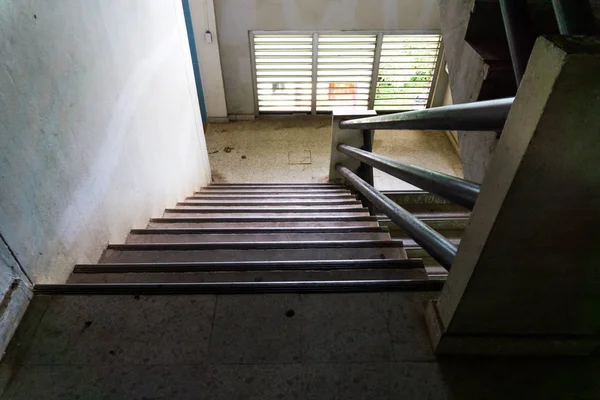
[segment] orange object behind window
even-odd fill
[[[357,92],[356,87],[358,86],[354,83],[329,83],[329,100],[355,100]]]

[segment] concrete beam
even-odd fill
[[[534,354],[588,354],[599,345],[600,321],[600,167],[600,38],[558,37],[538,39],[477,201],[447,282],[438,302],[429,308],[429,325],[437,353],[469,353]]]

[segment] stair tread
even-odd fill
[[[174,272],[218,271],[271,270],[313,269],[317,268],[321,270],[358,268],[362,269],[375,268],[423,268],[423,262],[418,259],[383,259],[379,259],[337,260],[319,260],[315,259],[299,260],[267,261],[236,261],[214,262],[165,262],[143,263],[115,263],[93,264],[79,264],[75,266],[74,273],[95,273],[118,272],[163,272],[167,271]]]
[[[299,207],[318,207],[327,206],[332,209],[343,208],[361,207],[363,206],[361,202],[357,200],[327,201],[259,201],[234,201],[211,200],[207,201],[188,201],[178,202],[176,206],[179,207],[203,207],[207,208],[212,207],[226,208],[241,207],[284,207],[288,208]]]
[[[228,220],[210,219],[210,220],[194,218],[172,218],[170,219],[159,219],[151,220],[147,226],[149,228],[215,228],[215,229],[228,227],[247,228],[277,227],[281,228],[292,227],[306,228],[307,227],[322,227],[326,228],[339,227],[347,227],[360,225],[367,227],[378,227],[377,220],[365,219],[343,219],[343,218],[319,220],[309,219],[280,219],[274,220],[270,219],[252,220],[238,220],[240,219]]]
[[[470,219],[470,212],[415,212],[411,214],[420,219]],[[375,214],[379,220],[389,220],[389,218],[384,214]]]
[[[333,232],[315,233],[292,232],[284,233],[221,233],[179,233],[163,234],[159,233],[155,234],[147,233],[130,233],[126,239],[126,243],[187,242],[241,242],[256,241],[260,242],[265,241],[318,241],[325,240],[329,241],[350,240],[391,240],[389,232],[375,231],[377,232],[349,232],[331,233]]]
[[[304,185],[313,186],[345,186],[343,185],[334,183],[326,182],[273,182],[275,183],[265,182],[250,183],[244,182],[217,182],[209,184],[209,187],[216,186],[227,186],[231,185],[242,186],[265,185],[288,186],[306,186]]]
[[[274,200],[293,200],[300,201],[309,200],[307,201],[316,200],[326,201],[333,200],[355,200],[357,199],[356,195],[350,193],[336,194],[338,193],[330,194],[307,194],[303,191],[302,193],[288,194],[248,194],[244,195],[236,194],[212,194],[208,193],[198,194],[186,197],[186,201],[193,200]]]
[[[179,229],[175,228],[157,229],[153,228],[139,229],[132,229],[130,233],[141,234],[174,234],[209,233],[231,234],[252,233],[332,233],[355,232],[389,232],[388,228],[376,226],[375,227],[361,226],[346,226],[344,227],[273,227],[227,228],[187,228]]]
[[[34,295],[88,295],[92,294],[101,295],[154,295],[177,294],[235,294],[246,293],[250,294],[271,293],[315,293],[350,292],[412,291],[440,291],[443,285],[442,281],[425,279],[421,280],[407,279],[405,280],[363,280],[341,281],[312,281],[290,282],[221,282],[179,283],[122,283],[100,284],[37,284],[34,288]]]
[[[345,188],[343,189],[334,188],[328,189],[303,188],[293,189],[279,188],[281,189],[273,188],[266,188],[262,189],[258,188],[255,189],[251,188],[244,188],[232,189],[222,188],[224,189],[216,188],[214,189],[206,190],[202,190],[194,193],[194,195],[211,194],[209,195],[224,194],[258,194],[263,193],[267,195],[276,194],[308,194],[306,193],[315,194],[351,194],[350,190]]]
[[[363,205],[359,202],[354,202],[346,204],[298,204],[285,204],[279,203],[263,204],[259,203],[251,204],[246,203],[241,205],[237,204],[217,203],[208,204],[198,203],[179,202],[174,209],[173,207],[166,210],[198,210],[203,211],[208,210],[230,211],[257,210],[268,211],[272,212],[274,210],[295,211],[308,210],[314,212],[339,211],[360,210],[364,210]]]
[[[158,223],[177,222],[190,222],[194,223],[211,222],[223,223],[228,222],[248,222],[252,223],[259,222],[266,222],[270,223],[283,222],[300,222],[304,223],[323,222],[336,222],[347,221],[352,222],[361,221],[377,223],[377,218],[373,216],[365,215],[315,216],[254,216],[222,217],[213,216],[209,217],[187,217],[151,218],[150,222]]]
[[[414,279],[427,279],[427,274],[423,268],[416,268],[410,269],[385,268],[381,269],[353,269],[345,270],[341,269],[322,271],[318,270],[242,271],[213,271],[191,272],[119,273],[73,274],[69,278],[68,283],[80,283],[145,282],[256,282],[277,282],[309,280],[310,281],[355,280]]]
[[[99,262],[104,263],[133,262],[160,262],[183,261],[265,261],[269,260],[278,261],[288,260],[331,259],[329,260],[388,258],[392,259],[407,258],[406,253],[402,247],[384,246],[374,244],[368,247],[327,247],[313,248],[309,247],[295,248],[270,248],[266,247],[245,249],[240,247],[199,247],[195,248],[186,246],[170,247],[164,244],[153,249],[150,244],[142,244],[146,248],[124,247],[107,249],[103,254]],[[123,246],[142,246],[138,245],[120,245]]]
[[[296,208],[277,208],[273,207],[265,208],[234,208],[224,208],[212,207],[208,208],[186,207],[179,208],[168,208],[163,212],[166,214],[218,214],[231,215],[248,213],[249,214],[285,214],[296,215],[294,214],[336,215],[368,213],[368,209],[363,207],[327,208],[323,207],[313,208],[308,207]]]
[[[341,241],[283,241],[275,242],[271,241],[261,242],[206,242],[184,243],[155,243],[133,244],[109,244],[107,248],[113,250],[164,249],[192,250],[203,249],[211,250],[220,249],[291,249],[342,248],[362,248],[377,247],[386,248],[403,247],[402,240],[343,240]]]
[[[305,188],[340,189],[349,189],[343,185],[335,184],[280,184],[258,183],[236,184],[217,183],[215,184],[211,184],[210,186],[202,188],[201,190],[208,190],[226,188],[296,188],[300,189]]]

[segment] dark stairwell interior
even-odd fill
[[[2,124],[3,168],[22,158],[24,171],[0,176],[14,191],[1,197],[2,263],[11,267],[8,281],[22,284],[4,297],[1,324],[22,320],[0,364],[0,396],[4,399],[195,399],[199,398],[248,399],[452,399],[561,398],[592,399],[600,397],[599,373],[597,237],[598,206],[597,149],[599,82],[592,74],[600,68],[600,44],[595,37],[539,39],[515,98],[494,100],[515,93],[513,69],[503,65],[492,86],[454,90],[463,105],[363,119],[334,112],[323,179],[318,180],[263,182],[260,169],[251,170],[252,181],[210,182],[209,147],[204,142],[180,1],[164,1],[142,6],[93,4],[99,17],[77,22],[58,35],[59,42],[76,49],[81,35],[95,38],[95,51],[112,54],[134,36],[140,47],[97,71],[94,63],[83,64],[72,75],[86,81],[111,71],[118,85],[105,81],[96,87],[105,102],[83,97],[82,104],[98,104],[96,113],[110,122],[96,126],[84,107],[69,121],[72,93],[63,93],[61,72],[47,66],[61,61],[63,52],[39,53],[44,80],[62,95],[55,97],[60,113],[44,109],[45,99],[22,94],[26,76],[3,64],[13,83],[0,82],[13,97],[0,96],[3,105],[11,98],[69,122],[67,132],[78,132],[85,117],[90,133],[65,149],[53,145],[28,153],[39,134],[23,114],[3,114],[12,125]],[[373,145],[373,136],[400,135],[407,129],[480,132],[491,131],[498,145],[488,173],[470,181],[407,161],[382,157]],[[14,50],[14,41],[40,37],[20,29],[32,16],[12,7],[0,27],[12,35],[0,45],[0,52],[31,68],[31,59]],[[473,62],[454,38],[446,43],[453,89],[464,71],[456,67],[462,57]],[[384,190],[373,177],[373,168],[423,190]],[[66,13],[32,14],[55,25],[70,20]],[[107,44],[93,35],[94,24],[111,27]],[[448,25],[447,4],[441,0],[442,25],[452,38],[457,27]],[[54,137],[66,138],[62,128],[47,121],[39,124]],[[485,49],[485,38],[470,36],[459,43]],[[51,244],[37,252],[40,231]],[[110,13],[133,19],[124,28]],[[46,198],[57,185],[63,196]],[[466,175],[473,173],[473,164],[464,160]],[[502,57],[479,58],[479,66]],[[87,172],[83,177],[75,174],[77,164]],[[28,127],[15,135],[17,123]],[[502,36],[494,34],[493,50]],[[495,8],[498,2],[478,2]],[[566,237],[555,238],[559,227]],[[167,105],[163,98],[179,100]]]

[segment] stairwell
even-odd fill
[[[223,283],[254,282],[299,282],[381,279],[427,279],[423,264],[417,259],[408,259],[402,240],[392,240],[389,228],[379,225],[377,217],[371,215],[351,191],[345,187],[327,184],[286,185],[268,184],[213,184],[165,211],[164,217],[150,220],[147,229],[132,229],[125,244],[110,244],[96,265],[77,265],[67,283],[166,282],[208,282]]]
[[[371,215],[348,187],[330,184],[212,184],[165,211],[163,217],[151,219],[146,229],[133,229],[123,244],[110,244],[97,264],[76,265],[66,285],[37,285],[34,300],[2,363],[4,398],[116,398],[144,398],[157,396],[193,398],[200,392],[233,397],[256,390],[258,398],[274,393],[289,398],[319,396],[319,385],[314,386],[328,367],[347,380],[362,379],[363,372],[373,367],[390,381],[376,390],[393,390],[392,365],[434,358],[421,314],[424,302],[437,296],[446,270],[427,261],[427,271],[420,257],[423,252],[381,216]],[[446,221],[452,206],[423,192],[390,195],[434,226],[448,228]]]

